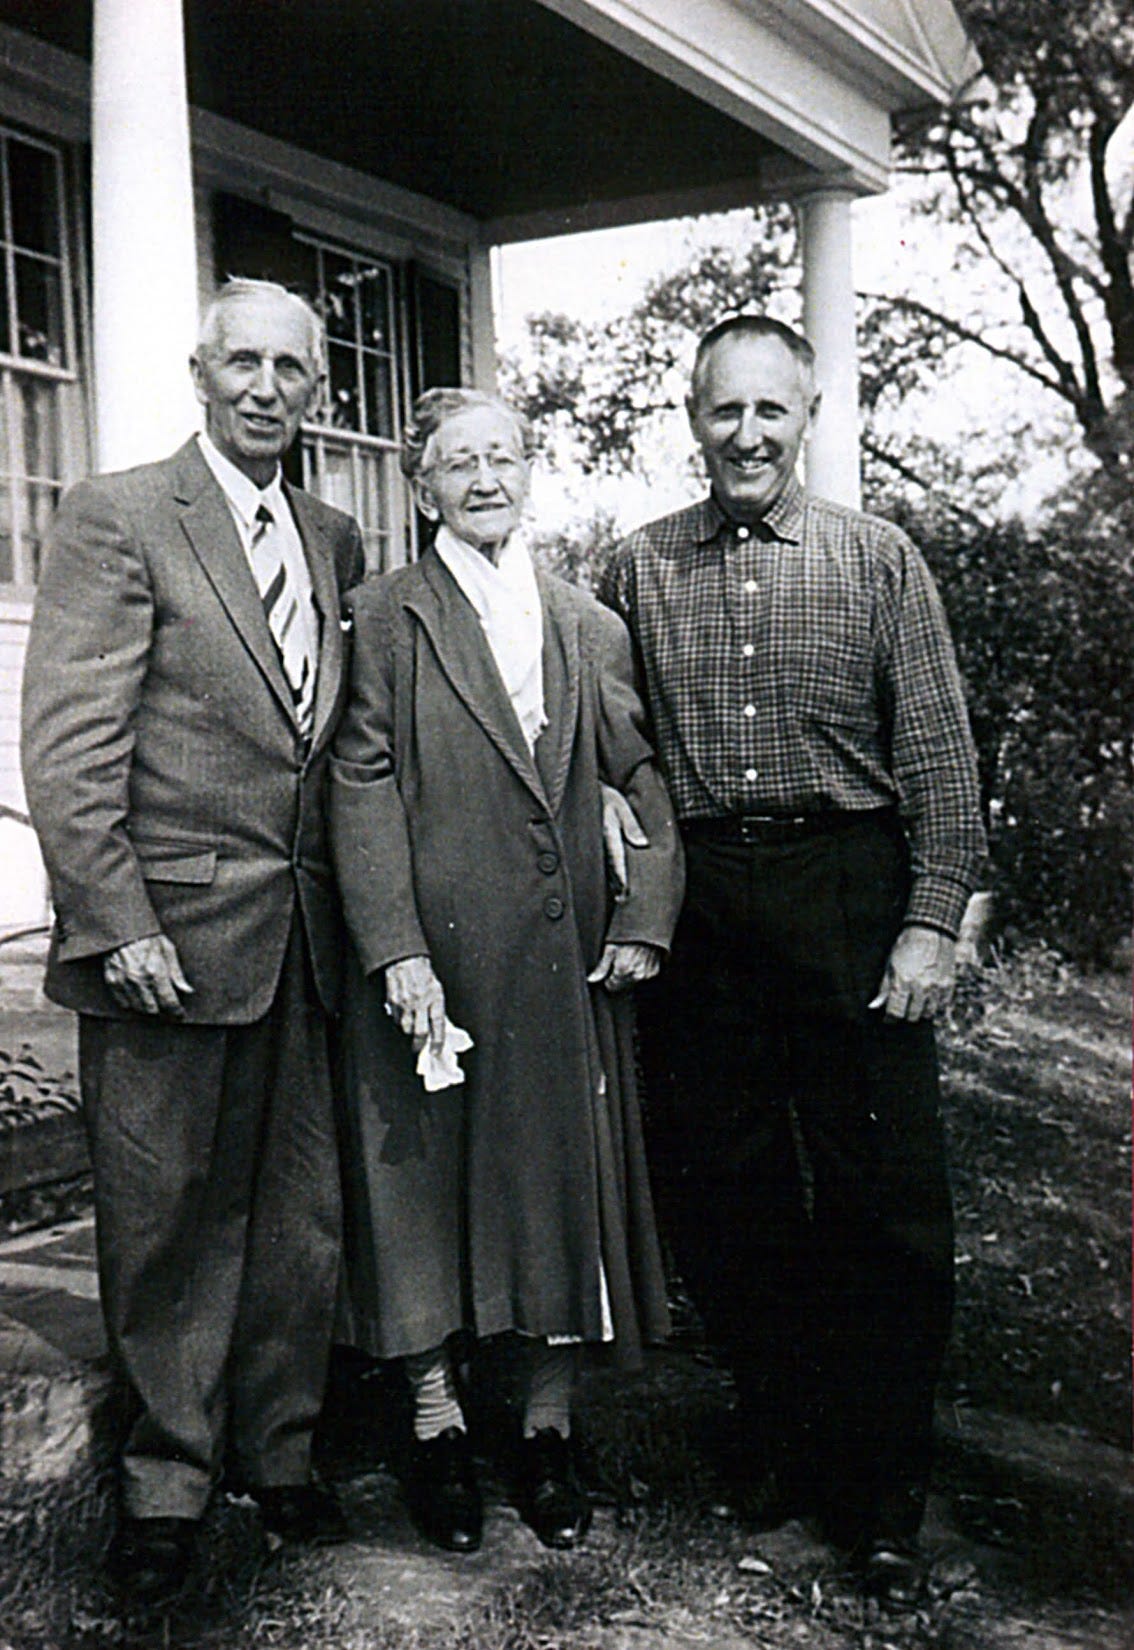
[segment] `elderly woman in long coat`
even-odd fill
[[[673,816],[652,756],[623,623],[583,592],[535,570],[518,526],[529,488],[528,428],[503,402],[478,392],[437,389],[418,401],[402,461],[423,513],[441,524],[422,560],[355,593],[352,689],[332,761],[331,840],[359,964],[344,1023],[347,1132],[347,1274],[356,1341],[374,1356],[404,1359],[414,1400],[415,1447],[410,1500],[428,1535],[453,1551],[473,1550],[480,1541],[482,1509],[449,1344],[456,1331],[524,1336],[529,1376],[522,1448],[525,1516],[547,1545],[572,1546],[589,1522],[567,1449],[573,1344],[609,1341],[631,1362],[643,1339],[664,1336],[668,1323],[634,1087],[628,988],[656,971],[670,939],[682,893],[681,853]],[[604,859],[600,788],[605,782],[628,797],[649,841],[631,851],[626,895],[612,899]],[[473,1045],[459,1056],[465,1079],[427,1092],[422,1074],[437,1066],[454,1079],[462,1031]]]

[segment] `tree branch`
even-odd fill
[[[861,292],[857,295],[864,300],[889,305],[897,310],[918,316],[959,341],[975,344],[992,357],[1007,362],[1043,386],[1065,399],[1072,400],[1059,379],[1048,375],[1017,352],[993,343],[981,332],[938,311],[921,301],[907,297],[867,292]]]
[[[1113,126],[1098,120],[1093,123],[1088,140],[1089,171],[1093,206],[1100,239],[1100,256],[1109,282],[1103,296],[1107,317],[1113,340],[1115,365],[1128,387],[1134,388],[1134,289],[1128,253],[1119,235],[1106,173],[1106,152],[1114,130]]]
[[[951,514],[973,526],[984,528],[987,524],[984,519],[975,512],[960,504],[941,491],[939,478],[928,479],[891,451],[865,433],[861,440],[862,453],[891,470],[902,479],[933,495]]]

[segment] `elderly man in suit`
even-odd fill
[[[321,322],[304,300],[269,282],[230,281],[207,310],[191,369],[206,428],[167,460],[81,482],[62,501],[37,600],[26,661],[23,752],[28,801],[50,875],[57,917],[48,963],[47,995],[78,1012],[81,1083],[94,1171],[101,1296],[111,1348],[138,1401],[120,1463],[121,1514],[111,1559],[122,1586],[151,1604],[178,1591],[192,1558],[198,1524],[222,1472],[258,1501],[266,1527],[295,1538],[334,1539],[345,1532],[335,1499],[311,1478],[310,1447],[329,1351],[340,1244],[340,1196],[328,1068],[326,1015],[336,1002],[343,931],[323,833],[324,762],[345,686],[340,594],[361,576],[360,531],[350,518],[289,487],[279,467],[323,376]]]

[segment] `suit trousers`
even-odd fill
[[[122,1455],[122,1507],[128,1515],[199,1517],[223,1468],[248,1487],[303,1483],[309,1476],[311,1435],[322,1399],[330,1344],[340,1248],[340,1190],[328,1063],[327,1024],[314,990],[305,941],[296,918],[271,1010],[248,1025],[187,1025],[167,1020],[80,1018],[81,1088],[93,1166],[100,1292],[111,1350],[140,1406]]]
[[[668,966],[638,997],[651,1167],[663,1222],[679,1268],[712,1338],[731,1361],[758,1466],[775,1468],[787,1491],[824,1516],[829,1532],[850,1544],[877,1534],[911,1536],[920,1525],[928,1479],[933,1398],[952,1311],[952,1211],[940,1118],[934,1033],[929,1023],[894,1022],[868,1009],[905,912],[909,888],[908,847],[895,814],[887,811],[835,815],[796,834],[787,825],[751,842],[690,828],[686,835],[688,891]]]

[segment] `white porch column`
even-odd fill
[[[497,388],[497,363],[492,272],[492,249],[485,244],[471,246],[469,250],[470,281],[469,286],[470,324],[473,383],[478,389],[495,392]]]
[[[858,379],[855,298],[852,264],[851,190],[829,189],[805,195],[798,200],[803,254],[803,329],[816,351],[819,381],[823,394],[820,412],[806,449],[806,473],[809,490],[821,497],[854,507],[860,506]]]
[[[196,337],[197,309],[193,194],[181,0],[94,0],[92,100],[92,224],[94,360],[99,469],[116,468],[165,456],[200,423],[186,363]]]

